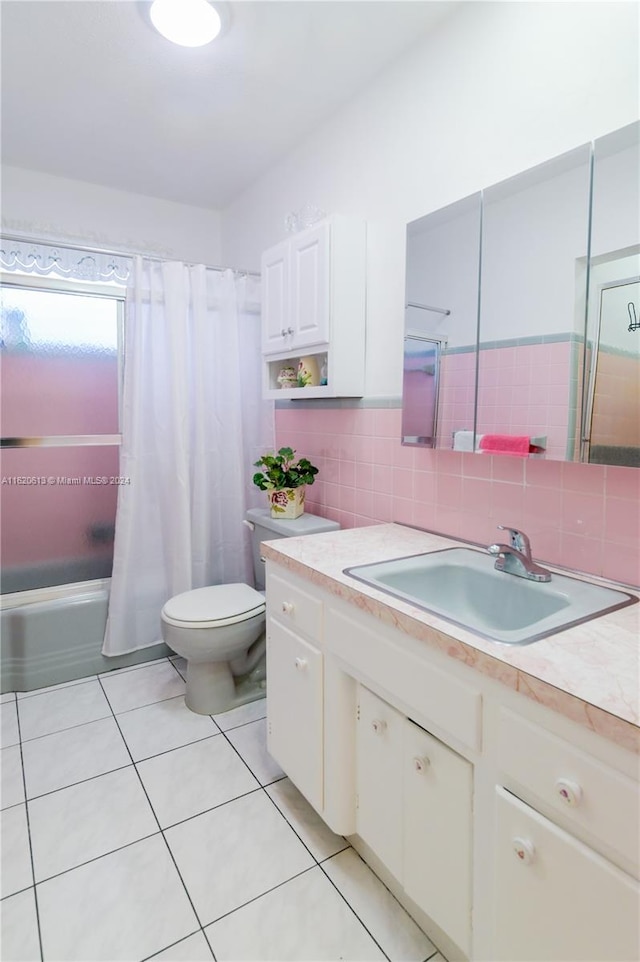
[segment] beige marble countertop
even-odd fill
[[[495,643],[349,577],[342,572],[347,567],[457,546],[463,542],[396,524],[386,524],[330,532],[307,537],[281,539],[263,543],[264,556],[385,622],[535,700],[632,751],[640,754],[640,605],[633,605],[524,646]],[[586,581],[620,587],[593,577],[576,575]]]

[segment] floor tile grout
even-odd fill
[[[266,791],[267,786],[262,784],[247,762],[242,756],[236,747],[227,736],[227,732],[220,730],[220,734],[224,735],[227,742],[242,761],[250,773],[256,780],[258,783],[257,787],[249,792],[243,794],[213,807],[206,811],[212,811],[236,801],[240,798],[262,791],[280,814],[309,854],[315,864],[302,872],[297,874],[273,887],[265,892],[248,901],[237,906],[231,911],[220,917],[221,919],[227,915],[231,914],[244,906],[256,900],[269,892],[281,887],[283,885],[302,874],[308,871],[312,868],[319,867],[319,864],[315,857],[295,831],[289,822],[272,799],[271,798]],[[191,898],[186,885],[170,847],[168,840],[166,839],[165,832],[176,826],[168,826],[165,830],[161,826],[157,815],[145,787],[140,774],[137,769],[137,763],[133,760],[134,768],[135,768],[150,806],[155,817],[170,855],[173,861],[187,896],[195,914],[196,918],[201,925],[201,930],[210,947],[215,960],[215,953],[206,936],[205,927],[220,919],[215,919],[211,922],[206,924],[201,923],[200,917]],[[174,824],[178,825],[194,819],[207,812],[200,812]],[[213,716],[209,716],[216,727],[218,727],[213,718]],[[275,779],[274,781],[266,784],[271,784],[282,779]],[[114,711],[114,716],[117,724],[117,717]],[[254,721],[259,721],[262,719],[257,719]],[[232,731],[237,729],[228,729]],[[286,777],[283,773],[283,779]],[[124,737],[123,733],[121,732],[122,737]],[[244,726],[236,726],[240,728]],[[105,696],[108,697],[105,691]],[[180,747],[186,747],[185,745]]]
[[[36,689],[29,691],[20,692],[16,691],[14,694],[17,702],[23,701],[28,698],[37,697],[41,695],[51,694],[58,691],[62,691],[68,688],[74,688],[97,680],[97,675],[92,675],[85,678],[70,681],[66,683],[63,682],[58,685],[46,686],[42,689]]]
[[[35,882],[36,888],[58,878],[85,866],[91,864],[116,853],[124,850],[140,842],[156,837],[161,831],[155,831],[133,840],[108,851],[100,854],[62,870]]]
[[[201,739],[197,739],[184,745],[161,752],[157,755],[149,756],[151,758],[156,758],[162,755],[185,748],[214,737],[219,734],[225,736],[227,742],[233,749],[248,770],[258,783],[255,788],[234,797],[211,807],[172,824],[164,827],[161,825],[150,798],[147,792],[139,772],[137,766],[143,762],[149,760],[148,758],[140,759],[139,761],[135,761],[118,723],[118,715],[116,715],[110,702],[109,705],[113,717],[131,759],[131,765],[123,765],[108,772],[102,772],[89,778],[80,780],[79,782],[75,782],[70,785],[61,786],[59,789],[55,789],[51,792],[43,793],[43,795],[35,796],[27,801],[35,801],[36,798],[42,798],[55,793],[85,782],[93,781],[97,778],[101,778],[104,775],[112,774],[115,771],[120,771],[132,767],[135,769],[137,775],[154,817],[158,826],[158,831],[134,840],[109,851],[104,852],[85,862],[81,862],[53,875],[46,878],[35,881],[35,872],[33,872],[34,876],[34,886],[28,886],[20,891],[27,891],[32,887],[35,889],[37,885],[41,885],[70,872],[77,868],[90,864],[124,849],[129,848],[134,845],[149,838],[153,838],[159,834],[163,836],[165,843],[169,849],[170,854],[181,880],[183,886],[196,915],[196,919],[200,921],[199,917],[191,900],[188,890],[176,863],[167,840],[164,836],[165,831],[183,824],[217,809],[243,798],[261,791],[265,794],[271,803],[287,824],[307,851],[314,862],[310,867],[283,881],[260,895],[237,906],[225,915],[229,915],[246,905],[256,900],[269,892],[281,887],[283,885],[313,868],[320,867],[320,862],[316,858],[308,847],[300,837],[285,815],[277,805],[266,790],[271,785],[277,784],[277,782],[282,781],[287,777],[283,774],[282,778],[277,778],[263,785],[259,780],[254,772],[235,746],[226,735],[227,731],[235,731],[239,728],[255,723],[257,721],[262,721],[262,719],[255,719],[250,722],[246,722],[233,728],[223,731],[219,730]],[[210,922],[206,923],[206,925],[210,925],[219,920],[217,918]],[[204,933],[205,924],[201,925],[200,931]],[[206,716],[210,717],[215,727],[218,727],[214,721],[212,716]],[[84,722],[83,725],[87,725],[92,724],[92,722]],[[350,846],[347,842],[345,848],[340,851],[343,851]],[[119,712],[120,715],[128,714],[128,712]],[[104,692],[108,702],[108,693]],[[168,701],[172,699],[161,699],[161,701]],[[174,697],[182,698],[182,694]],[[154,702],[151,704],[160,704],[160,702]],[[159,952],[166,951],[162,948]],[[129,709],[134,712],[137,709]],[[53,732],[49,734],[57,734],[57,732]],[[99,677],[97,681],[101,684]],[[62,729],[65,731],[71,730],[69,729]],[[100,721],[104,719],[94,719]],[[81,725],[71,727],[81,727]],[[48,737],[45,735],[38,737]],[[36,739],[31,739],[28,741],[33,741]],[[23,769],[23,778],[24,776],[24,767]],[[226,916],[220,916],[221,919]]]
[[[189,938],[191,938],[201,932],[202,932],[206,940],[206,935],[202,928],[198,928],[188,935],[184,936],[172,943],[159,950],[151,955],[144,957],[140,962],[150,962],[161,954],[178,945],[182,942]]]
[[[34,859],[29,808],[27,799],[26,780],[21,734],[20,716],[17,710],[17,698],[16,700],[16,711],[19,741],[21,769],[24,797],[25,813],[26,817],[32,880],[33,880],[33,890],[37,932],[40,955],[40,960],[44,959],[43,943],[41,930],[38,894],[36,888]]]
[[[385,951],[368,927],[360,917],[355,909],[350,903],[346,897],[326,871],[323,866],[330,859],[326,859],[323,863],[318,866],[328,880],[360,923],[365,929],[388,961],[391,962],[389,955]],[[336,853],[336,855],[330,857],[332,858],[343,853]],[[360,858],[359,854],[356,851],[356,855]]]
[[[117,718],[114,711],[113,715],[121,735],[131,758],[138,779],[157,824],[167,851],[171,860],[172,861],[196,920],[208,944],[208,942],[200,918],[173,853],[167,839],[143,781],[137,767],[123,733],[118,723]],[[108,697],[105,691],[105,697]]]
[[[124,770],[132,766],[130,764],[116,766],[116,767],[78,780],[58,787],[34,796],[28,796],[26,802],[33,802],[48,797],[57,793],[76,786],[87,783],[101,777],[115,773],[115,772]]]
[[[248,762],[232,740],[232,733],[264,721],[264,716],[245,721],[223,730],[212,715],[207,716],[212,724],[211,733],[136,760],[120,725],[119,719],[134,712],[180,698],[184,701],[184,693],[155,701],[119,712],[115,712],[107,691],[109,686],[102,683],[108,679],[109,672],[86,679],[88,683],[97,681],[106,701],[110,714],[28,739],[22,739],[20,720],[19,702],[24,700],[15,697],[4,703],[15,703],[18,717],[18,746],[3,746],[20,748],[22,781],[25,797],[24,801],[6,807],[6,811],[24,804],[27,816],[29,851],[33,884],[3,897],[2,901],[15,895],[33,890],[36,914],[37,931],[40,949],[40,958],[44,961],[44,955],[38,898],[38,887],[78,869],[140,843],[161,835],[168,854],[193,913],[198,928],[144,958],[141,962],[148,962],[201,931],[214,961],[215,953],[205,929],[225,918],[234,914],[316,868],[320,870],[367,935],[376,945],[387,961],[390,957],[335,882],[331,878],[325,868],[326,864],[352,847],[344,837],[344,847],[324,857],[316,856],[289,819],[286,812],[269,793],[268,788],[288,779],[285,773],[264,784],[253,769],[253,756],[250,751]],[[202,922],[166,835],[171,830],[256,793],[262,791],[308,854],[313,863],[308,867],[231,909],[209,922]],[[79,863],[36,882],[34,857],[29,818],[29,806],[38,800],[116,772],[128,770],[132,765],[156,824],[157,830]],[[163,827],[143,780],[139,766],[150,760],[179,751],[208,740],[221,734],[256,782],[255,787]],[[131,762],[107,770],[28,798],[26,791],[26,773],[22,746],[52,735],[59,734],[102,721],[112,717]],[[151,662],[129,667],[123,674],[167,661],[172,664],[178,677],[184,681],[183,675],[168,656]],[[431,959],[439,952],[436,948],[424,961]],[[85,681],[62,688],[76,688]],[[248,745],[254,744],[252,736]],[[241,890],[238,897],[245,893]]]
[[[99,717],[60,729],[28,738],[20,739],[20,745],[33,742],[41,738],[60,733],[73,730],[96,721],[100,721],[112,716],[110,714],[106,714]],[[9,748],[13,746],[5,746]]]
[[[203,929],[211,926],[225,918],[230,916],[249,905],[260,900],[267,895],[281,888],[296,879],[319,867],[317,863],[311,865],[290,877],[280,882],[263,892],[238,905],[203,925]]]
[[[35,888],[35,884],[31,884],[23,887],[17,890],[6,895],[0,896],[0,902],[3,902],[11,898],[16,895],[22,894],[31,890]]]

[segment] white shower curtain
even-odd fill
[[[273,405],[261,400],[260,365],[260,329],[257,282],[247,277],[179,263],[159,263],[137,257],[126,307],[122,427],[121,476],[127,480],[119,489],[110,602],[103,653],[114,657],[160,642],[160,610],[167,599],[177,593],[210,584],[252,579],[250,543],[242,521],[246,507],[263,503],[251,483],[252,465],[264,449],[274,446]]]

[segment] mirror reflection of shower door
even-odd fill
[[[402,437],[402,444],[436,447],[436,438],[440,357],[441,341],[416,335],[408,334],[404,339]]]
[[[597,331],[594,338],[586,416],[586,428],[584,439],[588,446],[588,462],[640,467],[640,330],[629,320],[640,313],[640,280],[637,276],[601,285],[600,289]]]

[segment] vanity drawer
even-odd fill
[[[408,716],[426,728],[433,724],[469,748],[477,750],[480,746],[482,697],[480,691],[433,665],[428,657],[422,657],[403,644],[404,636],[397,633],[397,641],[391,640],[396,634],[373,630],[374,620],[368,618],[366,623],[330,607],[326,613],[326,647],[353,669],[354,675],[369,679],[396,699]]]
[[[506,708],[501,708],[498,729],[498,761],[509,787],[516,785],[525,790],[517,792],[524,797],[533,796],[543,804],[548,813],[562,813],[564,824],[586,837],[593,847],[605,847],[605,853],[617,852],[626,867],[635,874],[638,869],[640,837],[640,790],[636,782],[556,736],[529,722]]]
[[[276,574],[268,566],[267,575],[267,608],[270,616],[278,620],[283,624],[302,632],[312,640],[318,641],[322,640],[323,616],[323,605],[321,601],[292,582],[290,577],[282,578]]]

